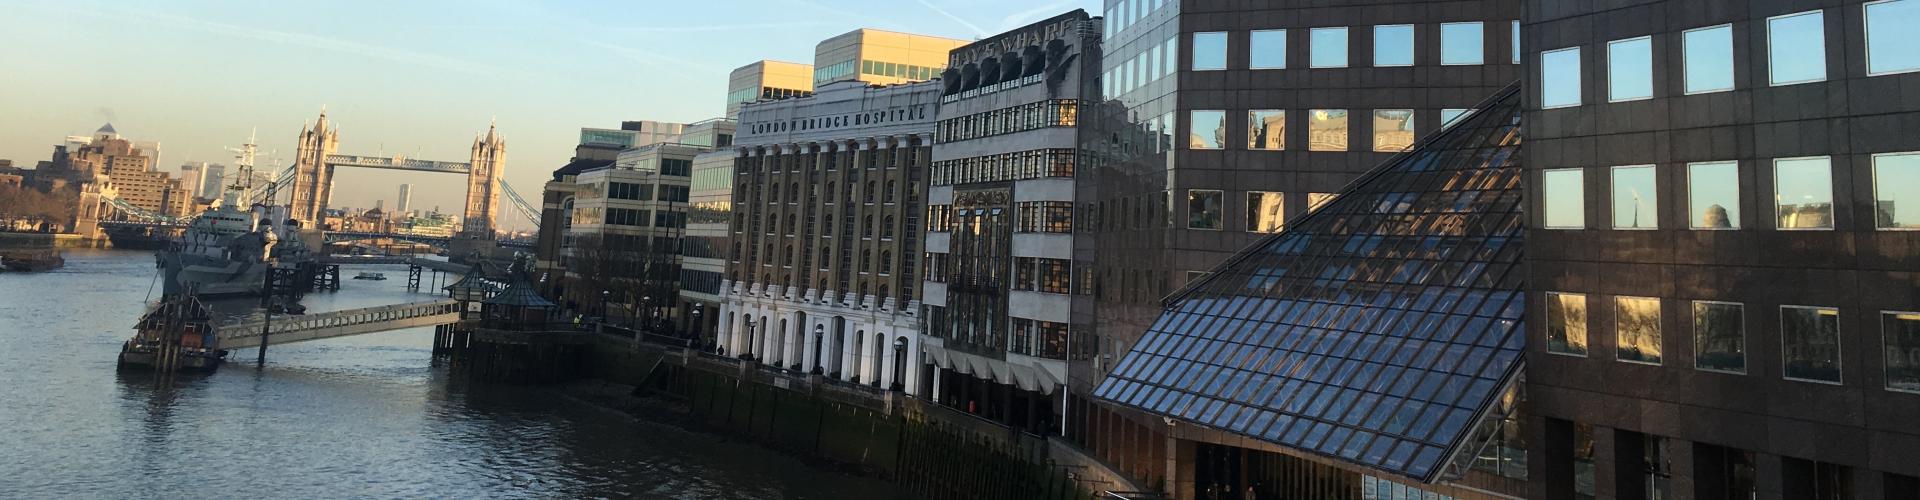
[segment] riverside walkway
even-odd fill
[[[273,345],[350,336],[409,328],[453,324],[460,320],[459,303],[451,298],[434,301],[390,305],[303,315],[275,315],[270,324],[268,341]],[[217,348],[229,350],[260,346],[264,320],[255,319],[221,325],[216,330]]]

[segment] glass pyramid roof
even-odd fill
[[[1191,424],[1223,430],[1310,454],[1432,483],[1457,451],[1474,446],[1470,434],[1520,368],[1523,347],[1522,170],[1520,163],[1520,96],[1517,86],[1503,90],[1469,115],[1348,185],[1334,201],[1232,258],[1170,300],[1163,313],[1095,391],[1096,397]]]

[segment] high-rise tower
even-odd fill
[[[499,213],[500,179],[504,172],[505,158],[505,141],[499,135],[495,126],[490,124],[489,130],[482,136],[476,137],[471,152],[471,171],[463,221],[463,231],[470,237],[491,239],[494,235],[495,217]]]
[[[324,108],[316,122],[311,128],[304,126],[299,139],[290,203],[292,217],[308,223],[308,227],[315,227],[322,218],[330,195],[332,173],[326,162],[326,157],[335,153],[338,147],[338,127],[330,127]]]

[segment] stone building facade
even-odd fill
[[[918,358],[920,258],[927,176],[940,89],[938,82],[875,87],[863,82],[836,82],[820,88],[811,96],[747,104],[740,111],[727,268],[721,285],[720,342],[728,355],[746,356],[784,369],[820,373],[842,380],[886,388],[899,386],[918,393],[922,362]]]

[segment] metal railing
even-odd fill
[[[459,303],[451,298],[436,301],[391,305],[307,315],[276,316],[268,327],[269,334],[286,334],[320,329],[349,327],[407,320],[442,315],[459,313]],[[260,335],[264,320],[245,320],[217,326],[217,338],[223,341],[256,337]]]

